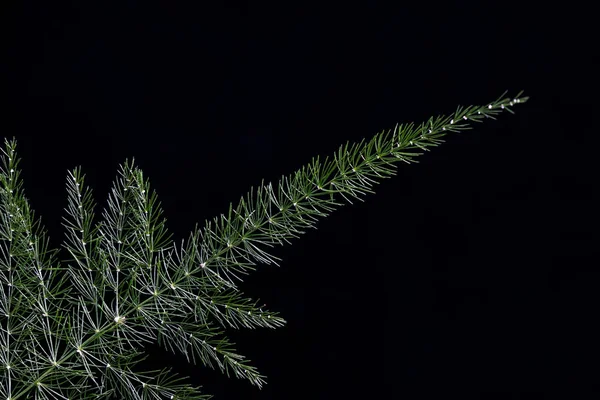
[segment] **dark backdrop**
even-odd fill
[[[600,395],[597,331],[598,282],[597,183],[592,152],[595,106],[580,94],[592,91],[588,73],[594,71],[593,48],[582,44],[590,30],[582,19],[588,12],[575,7],[528,6],[507,2],[314,2],[224,2],[136,1],[106,2],[16,1],[2,7],[0,77],[2,104],[2,137],[16,137],[27,196],[58,246],[63,235],[60,221],[66,203],[65,180],[67,170],[81,164],[102,208],[119,164],[133,156],[159,194],[171,231],[181,240],[195,225],[222,213],[251,187],[293,172],[317,155],[328,156],[342,143],[367,138],[400,122],[420,122],[431,116],[452,113],[457,105],[486,104],[507,89],[512,96],[523,88],[530,101],[467,132],[448,136],[446,144],[419,158],[420,164],[399,165],[398,176],[385,180],[365,202],[345,205],[292,245],[273,250],[283,260],[282,267],[264,266],[247,278],[241,289],[289,320],[285,328],[230,331],[240,353],[247,356],[269,380],[263,390],[199,365],[187,367],[185,359],[150,347],[149,367],[171,365],[220,399],[285,399],[289,398],[518,399],[591,398]]]

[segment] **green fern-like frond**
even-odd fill
[[[197,362],[247,380],[260,388],[266,380],[236,349],[223,333],[226,328],[281,327],[287,322],[277,314],[262,309],[256,301],[244,297],[235,283],[259,264],[277,264],[279,260],[266,250],[298,236],[345,202],[364,198],[380,180],[393,175],[397,161],[409,163],[431,147],[440,145],[445,134],[472,128],[470,122],[481,122],[528,100],[519,93],[515,98],[502,98],[483,106],[459,107],[453,115],[432,118],[421,124],[396,125],[395,129],[378,133],[367,142],[342,145],[333,156],[322,161],[317,157],[292,175],[282,177],[274,186],[271,182],[252,189],[224,214],[193,230],[188,239],[176,244],[168,232],[156,194],[134,161],[125,161],[110,192],[106,208],[97,223],[92,192],[86,185],[80,167],[69,171],[67,179],[68,203],[63,223],[67,233],[62,248],[69,257],[59,261],[57,255],[60,249],[50,250],[47,237],[23,193],[16,153],[16,141],[5,140],[0,175],[0,373],[0,399],[207,399],[211,396],[171,375],[170,370],[134,372],[133,368],[145,358],[139,350],[143,343],[157,342],[166,349],[183,354],[189,362]]]

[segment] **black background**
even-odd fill
[[[80,164],[102,208],[121,162],[134,156],[160,197],[169,227],[177,239],[185,238],[196,223],[218,216],[253,186],[290,174],[317,155],[331,155],[341,143],[367,138],[400,122],[420,122],[432,116],[452,113],[458,105],[487,104],[507,89],[512,96],[523,88],[530,101],[465,133],[450,135],[444,144],[419,158],[420,164],[399,165],[397,176],[383,181],[364,202],[343,206],[291,246],[276,248],[274,254],[284,259],[280,268],[263,266],[242,284],[242,290],[288,320],[285,328],[231,331],[231,338],[269,381],[262,390],[202,366],[187,366],[184,358],[151,347],[148,368],[171,365],[219,399],[356,398],[436,399],[440,396],[465,399],[522,399],[595,398],[600,395],[598,338],[597,179],[593,172],[596,109],[584,93],[593,93],[594,46],[585,44],[591,30],[583,18],[591,12],[571,4],[558,8],[503,2],[389,2],[307,3],[138,1],[104,2],[16,1],[2,7],[0,68],[2,137],[16,137],[27,198],[50,232],[53,245],[61,245],[66,171]]]

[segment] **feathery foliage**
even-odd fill
[[[336,195],[352,204],[352,198],[361,200],[379,179],[393,175],[396,161],[410,162],[424,150],[442,143],[444,134],[470,129],[469,123],[482,121],[529,99],[518,94],[515,98],[501,98],[484,106],[459,107],[451,116],[432,118],[422,124],[397,125],[394,130],[377,134],[370,141],[341,146],[331,159],[320,162],[318,157],[290,176],[283,176],[276,185],[264,184],[241,198],[237,206],[194,231],[179,246],[168,234],[157,197],[141,170],[128,160],[121,166],[100,222],[94,220],[94,201],[79,167],[67,173],[68,204],[64,221],[66,237],[62,247],[69,257],[58,261],[59,249],[48,249],[49,242],[22,190],[15,140],[5,140],[0,173],[0,374],[0,398],[9,400],[26,399],[207,399],[211,397],[192,386],[170,376],[168,369],[141,373],[132,370],[143,358],[139,349],[144,342],[157,342],[166,349],[184,354],[189,361],[201,360],[203,364],[247,380],[260,388],[266,380],[243,356],[236,354],[233,344],[224,335],[224,328],[282,327],[286,322],[275,313],[263,310],[256,302],[243,297],[236,283],[259,263],[270,264],[279,262],[265,250],[299,236],[317,220],[342,205]]]

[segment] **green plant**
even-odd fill
[[[469,121],[479,122],[528,99],[519,93],[515,98],[501,98],[485,106],[459,107],[452,116],[432,118],[419,125],[397,125],[394,130],[377,134],[368,142],[341,146],[331,159],[320,162],[318,157],[291,176],[281,178],[276,187],[270,183],[251,190],[236,207],[191,233],[190,237],[179,246],[169,238],[157,199],[142,171],[126,160],[121,167],[100,222],[94,223],[94,202],[79,167],[69,172],[67,181],[68,203],[64,224],[67,232],[63,247],[70,257],[57,261],[59,249],[49,250],[47,238],[23,194],[16,152],[16,140],[5,140],[0,175],[0,266],[2,285],[0,296],[0,368],[1,374],[0,398],[5,399],[97,399],[115,396],[122,399],[192,399],[211,398],[191,386],[169,376],[169,370],[136,373],[131,369],[141,361],[139,347],[144,342],[157,341],[166,348],[183,353],[189,361],[198,358],[206,365],[248,380],[260,388],[265,380],[242,356],[237,354],[220,329],[230,327],[280,327],[286,322],[275,313],[264,311],[254,302],[243,297],[235,283],[258,263],[278,263],[265,249],[298,236],[318,219],[341,205],[334,197],[338,194],[350,203],[352,198],[361,199],[379,179],[394,174],[393,161],[413,162],[413,157],[423,154],[413,151],[439,145],[446,133],[469,129]]]

